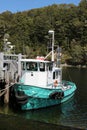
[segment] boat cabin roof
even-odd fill
[[[24,62],[41,62],[46,63],[50,63],[51,61],[40,60],[36,59],[22,59],[19,61]]]

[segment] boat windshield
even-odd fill
[[[53,64],[52,63],[40,62],[29,62],[25,61],[27,62],[22,61],[21,63],[21,67],[23,71],[27,71],[25,70],[30,71],[42,71],[40,72],[48,71],[52,71]]]
[[[37,71],[38,70],[37,63],[38,62],[21,62],[22,70],[35,71]]]
[[[41,62],[39,64],[39,70],[41,71],[45,71],[45,63]]]

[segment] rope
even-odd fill
[[[0,97],[5,94],[6,90],[0,93]]]
[[[0,97],[5,94],[6,90],[10,88],[12,85],[10,86],[3,88],[5,89],[0,90]],[[14,85],[14,84],[13,83],[13,85]]]

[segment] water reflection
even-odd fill
[[[75,112],[77,109],[75,97],[74,96],[69,100],[68,101],[68,102],[63,103],[63,104],[52,107],[46,108],[47,109],[42,109],[31,111],[24,111],[26,112],[21,111],[19,115],[21,115],[21,116],[26,118],[27,119],[31,119],[45,122],[49,123],[62,125],[69,126],[74,126],[79,127],[78,120],[77,122],[76,116],[78,115],[77,119],[79,117],[79,113],[76,112],[75,114]]]

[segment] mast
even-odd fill
[[[53,30],[49,30],[49,33],[52,34],[52,60],[54,63],[54,31]]]
[[[60,68],[61,68],[61,49],[58,45],[57,52],[57,67]]]
[[[63,83],[62,82],[62,74],[61,61],[61,49],[58,45],[57,52],[57,67],[59,68],[58,79],[59,84]]]

